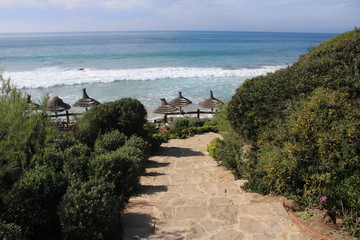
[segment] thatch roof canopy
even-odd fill
[[[170,101],[169,104],[176,107],[184,107],[189,105],[193,103],[188,99],[184,97],[183,97],[181,92],[179,92],[179,96],[176,98]]]
[[[173,113],[178,111],[178,109],[176,107],[169,105],[165,99],[166,98],[162,98],[160,99],[161,103],[161,107],[160,105],[156,110],[155,108],[154,113],[159,114]]]
[[[208,108],[212,109],[216,108],[220,105],[224,103],[223,102],[217,99],[213,96],[213,93],[211,89],[210,92],[210,97],[200,102],[199,105],[204,108]]]
[[[47,110],[53,112],[60,112],[65,111],[70,109],[72,107],[68,104],[64,103],[62,99],[57,96],[48,102],[47,106]]]
[[[86,108],[95,106],[100,104],[101,103],[94,99],[89,97],[86,92],[86,88],[83,88],[83,97],[76,102],[73,106],[76,107],[84,107]]]

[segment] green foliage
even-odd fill
[[[6,223],[0,220],[0,238],[6,240],[13,240],[11,239],[18,240],[25,240],[25,237],[22,235],[21,228],[17,225],[13,223]]]
[[[109,239],[119,228],[119,215],[123,210],[119,203],[119,201],[114,194],[113,185],[100,179],[96,179],[83,183],[75,184],[69,187],[60,204],[58,212],[60,219],[63,234],[66,239],[74,239],[83,240],[92,239],[96,240],[103,239]]]
[[[40,166],[27,171],[23,174],[19,181],[15,183],[8,195],[6,200],[7,212],[6,214],[8,222],[12,222],[21,227],[23,233],[27,238],[34,239],[57,239],[60,235],[59,221],[57,216],[56,207],[60,201],[62,195],[65,193],[67,184],[65,179],[61,174],[56,173],[54,169],[46,166]]]
[[[146,121],[146,111],[143,105],[136,99],[125,98],[112,102],[105,103],[94,107],[85,113],[82,118],[76,126],[73,131],[75,138],[88,145],[93,146],[98,135],[100,135],[113,130],[118,130],[128,136],[135,134],[142,137],[144,133],[144,125]]]
[[[122,156],[127,159],[131,160],[135,165],[135,169],[137,170],[137,175],[140,176],[145,172],[146,162],[148,158],[148,156],[144,150],[133,146],[124,146],[118,150],[118,154]],[[137,185],[136,183],[135,188]]]
[[[65,160],[65,157],[63,153],[59,151],[51,149],[49,149],[45,151],[44,154],[40,160],[39,158],[38,164],[40,165],[44,165],[52,167],[58,172],[62,171],[63,169],[64,164]]]
[[[208,151],[210,156],[216,159],[218,159],[218,152],[220,148],[223,144],[223,141],[219,139],[221,138],[216,138],[214,139],[213,139],[207,147],[207,151]]]
[[[344,224],[350,232],[356,237],[360,237],[360,218],[359,220],[360,212],[360,190],[358,186],[360,182],[360,170],[358,170],[350,176],[344,179],[324,194],[329,197],[328,198],[325,204],[326,207],[330,209],[339,214],[344,214]],[[340,209],[343,211],[341,213]]]
[[[147,141],[140,137],[133,135],[125,142],[124,147],[134,147],[140,149],[145,157],[146,159],[149,155],[151,150],[151,146],[150,145]]]
[[[348,92],[350,98],[359,97],[360,93],[360,31],[355,31],[350,34],[346,33],[337,40],[333,40],[334,43],[325,43],[325,47],[316,48],[311,53],[301,58],[298,62],[291,66],[268,75],[246,80],[229,102],[228,111],[228,117],[231,124],[236,131],[248,140],[256,142],[260,134],[277,118],[284,118],[283,112],[286,108],[287,104],[312,93],[317,87],[321,87]]]
[[[89,147],[84,144],[79,143],[64,150],[63,157],[64,161],[63,170],[69,180],[73,180],[77,179],[82,181],[86,181],[88,178],[88,166],[90,161],[91,151]]]
[[[270,192],[285,195],[296,199],[309,206],[313,203],[320,204],[320,196],[328,196],[328,201],[323,205],[334,212],[345,216],[345,225],[356,236],[360,236],[359,217],[359,209],[354,205],[359,203],[360,193],[355,190],[359,184],[360,114],[360,31],[356,30],[338,36],[318,46],[300,58],[298,62],[286,68],[270,74],[246,80],[240,87],[230,101],[227,110],[227,118],[235,132],[243,143],[250,144],[253,151],[249,162],[245,164],[245,175],[249,178],[244,188],[265,194]],[[234,134],[225,137],[225,141],[231,138],[234,143]],[[233,168],[236,162],[232,162],[229,167]],[[222,121],[219,125],[222,131]]]
[[[118,130],[114,130],[112,131],[99,136],[96,140],[95,144],[94,149],[96,153],[104,153],[110,151],[114,151],[123,146],[127,140],[127,136],[126,136]]]
[[[16,88],[12,87],[9,80],[4,80],[0,73],[0,81],[2,85],[0,92],[0,113],[1,111],[0,125],[0,192],[2,187],[8,190],[15,181],[20,177],[22,173],[31,168],[41,155],[44,147],[48,139],[54,136],[47,117],[44,110],[34,111],[27,106],[26,99]]]
[[[115,188],[115,192],[120,198],[127,199],[132,191],[138,186],[139,182],[140,174],[139,176],[140,169],[139,171],[136,157],[130,158],[125,154],[119,150],[112,152],[108,153],[97,156],[90,161],[90,179],[103,179],[109,183],[114,184]]]
[[[81,142],[77,141],[75,138],[68,136],[64,136],[66,137],[58,137],[60,138],[56,139],[55,146],[55,150],[59,151],[63,151],[68,148]]]
[[[335,91],[321,89],[317,89],[312,97],[307,101],[302,101],[290,111],[288,116],[283,124],[278,124],[276,129],[268,129],[261,137],[258,142],[260,148],[258,152],[258,167],[264,172],[266,180],[262,180],[264,185],[269,186],[269,191],[283,194],[294,195],[301,193],[311,202],[315,201],[337,182],[347,176],[359,167],[359,157],[356,152],[360,147],[360,124],[359,111],[355,111],[348,99],[347,94]],[[250,181],[258,181],[258,175],[256,179],[250,178]]]
[[[196,127],[184,127],[174,128],[176,127],[170,128],[169,137],[172,138],[186,138],[190,136],[193,136],[197,134],[202,134],[208,132],[218,132],[218,130],[217,126],[207,125],[208,126]]]
[[[153,153],[157,151],[162,143],[168,142],[170,138],[169,134],[165,134],[159,133],[160,134],[156,134],[148,135],[145,137],[146,141],[150,143],[151,147],[151,152]]]
[[[171,127],[176,128],[181,128],[188,127],[189,125],[189,118],[175,118],[173,122],[173,126]]]
[[[209,120],[205,119],[195,118],[190,118],[189,121],[188,126],[191,127],[200,127],[204,126],[204,124]]]
[[[225,140],[225,141],[218,139],[214,139],[208,147],[209,154],[217,161],[221,163],[224,166],[233,172],[236,177],[238,178],[242,177],[245,171],[245,166],[246,161],[243,155],[242,149],[240,145],[234,142],[229,141]]]
[[[139,183],[139,179],[144,170],[146,161],[151,147],[147,141],[132,135],[136,134],[147,139],[156,139],[151,136],[157,133],[152,126],[148,125],[144,128],[146,112],[143,106],[139,101],[132,99],[124,99],[100,106],[87,112],[75,130],[74,137],[56,137],[48,119],[45,110],[41,109],[35,111],[27,107],[26,100],[19,91],[10,86],[10,82],[3,80],[0,73],[2,85],[0,99],[0,111],[2,115],[0,119],[0,239],[119,239],[119,217],[130,194]],[[94,143],[96,152],[93,152]]]

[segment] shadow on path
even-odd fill
[[[167,175],[163,173],[153,172],[147,172],[149,173],[144,173],[143,176],[152,176],[153,177]]]
[[[139,196],[145,194],[151,195],[152,194],[159,192],[166,192],[168,190],[167,186],[163,185],[141,185],[136,192],[134,192],[133,196]]]
[[[147,163],[146,168],[159,168],[164,167],[169,165],[171,163],[165,162],[157,162],[152,160],[148,160]]]
[[[171,147],[160,147],[160,149],[157,154],[157,156],[169,156],[178,158],[182,157],[195,156],[204,156],[204,154],[202,152],[198,151],[194,151],[190,148]]]
[[[123,240],[131,240],[146,239],[155,232],[157,228],[156,224],[158,219],[152,217],[151,215],[139,213],[123,213],[123,230],[124,228],[123,236]],[[183,231],[175,231],[171,232],[163,232],[163,235],[168,239],[181,240],[186,239],[182,235]]]

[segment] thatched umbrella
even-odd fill
[[[76,107],[82,107],[86,108],[86,110],[90,107],[92,107],[100,104],[101,103],[94,99],[89,97],[86,92],[86,88],[83,88],[83,97],[76,102],[73,106]]]
[[[57,113],[60,112],[66,111],[67,116],[67,120],[69,123],[69,119],[68,110],[72,107],[68,104],[64,103],[62,99],[57,96],[48,102],[47,106],[47,110],[55,113],[56,118],[57,117]]]
[[[223,104],[223,102],[217,99],[213,96],[213,93],[211,89],[210,91],[210,97],[200,102],[199,105],[204,108],[210,108],[212,112],[213,110],[213,109],[218,107],[219,105]]]
[[[40,107],[39,104],[33,103],[31,99],[31,95],[28,94],[27,97],[27,104],[29,108],[35,108],[36,109]]]
[[[181,112],[181,108],[187,106],[193,103],[188,99],[184,97],[183,97],[181,92],[179,92],[179,96],[176,98],[170,101],[169,104],[173,106],[178,107],[180,108],[180,114]]]
[[[166,98],[161,98],[160,101],[161,101],[161,105],[156,109],[155,108],[154,113],[159,114],[164,114],[164,120],[166,123],[167,118],[167,114],[170,113],[174,113],[178,111],[178,109],[176,107],[169,105],[165,99]]]

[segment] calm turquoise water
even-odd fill
[[[208,97],[210,88],[214,91],[214,96],[226,102],[245,79],[274,71],[296,61],[300,55],[305,53],[320,42],[330,39],[336,34],[293,33],[226,32],[225,32],[96,32],[92,33],[54,33],[32,34],[0,34],[0,63],[4,70],[4,75],[10,77],[13,83],[26,92],[32,95],[35,101],[48,92],[50,97],[58,96],[71,105],[82,96],[81,88],[86,87],[90,96],[102,102],[111,101],[124,97],[131,97],[139,99],[147,108],[149,117],[153,117],[152,112],[159,103],[159,98],[164,97],[169,100],[176,97],[178,91],[182,91],[184,96],[193,101],[194,105],[187,109],[196,109],[198,102]]]

